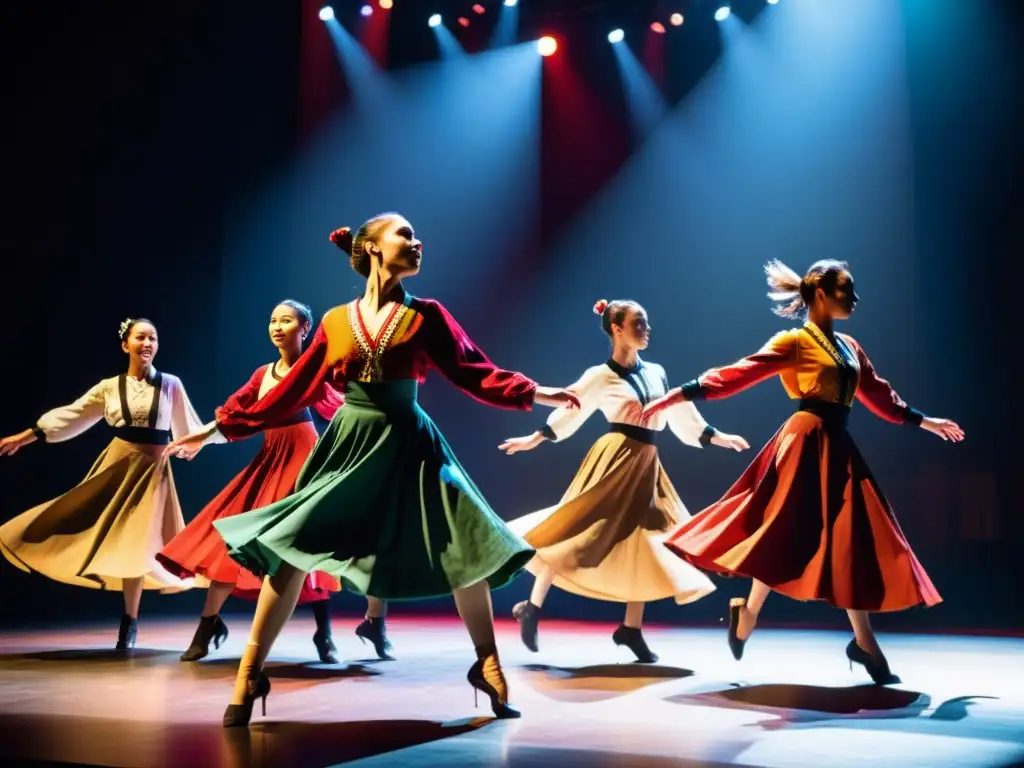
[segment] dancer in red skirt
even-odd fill
[[[309,410],[304,410],[264,431],[264,445],[254,458],[156,557],[167,570],[183,578],[196,576],[198,582],[208,584],[207,597],[200,622],[189,648],[181,657],[181,661],[197,661],[208,655],[211,641],[216,649],[228,637],[228,629],[218,614],[230,594],[256,601],[263,579],[242,567],[228,555],[224,542],[212,522],[269,504],[291,493],[298,475],[319,438]],[[309,306],[287,299],[274,307],[269,326],[270,339],[280,353],[280,359],[257,369],[246,384],[228,399],[228,404],[239,408],[259,401],[281,381],[302,353],[302,345],[314,322]],[[337,578],[315,571],[308,574],[299,594],[299,603],[311,603],[317,624],[313,640],[322,663],[338,662],[332,638],[328,601],[330,592],[341,590]],[[384,627],[383,603],[370,597],[366,620],[356,630],[357,636],[373,642],[379,656],[387,659],[390,648]],[[314,407],[328,421],[344,401],[342,394],[326,385]]]
[[[856,635],[845,651],[850,661],[863,665],[877,684],[897,683],[872,631],[868,613],[935,605],[942,600],[907,542],[891,508],[845,427],[855,397],[877,416],[891,422],[920,427],[954,443],[965,439],[962,429],[950,420],[927,417],[907,405],[875,370],[861,346],[851,337],[833,332],[833,321],[849,318],[858,300],[846,263],[828,260],[815,263],[803,278],[776,260],[766,266],[771,299],[779,303],[774,312],[785,318],[808,317],[804,326],[777,334],[755,354],[727,366],[714,369],[646,406],[645,418],[682,400],[726,398],[778,374],[789,397],[801,401],[797,413],[790,417],[723,498],[680,526],[666,541],[666,547],[690,563],[713,572],[750,577],[754,579],[749,598],[731,600],[728,644],[738,661],[768,594],[772,590],[797,600],[822,600],[846,610]]]

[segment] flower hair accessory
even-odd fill
[[[332,231],[329,236],[329,240],[338,247],[344,249],[350,248],[353,238],[351,227],[344,226]]]
[[[602,315],[607,308],[609,303],[606,299],[600,299],[594,304],[593,308],[593,312],[597,315]]]
[[[129,317],[122,321],[119,327],[119,338],[123,338],[125,333],[131,326],[134,321],[134,318]]]

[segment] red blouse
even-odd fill
[[[430,368],[435,368],[457,387],[478,401],[494,407],[530,411],[532,407],[537,384],[522,374],[498,368],[472,340],[439,302],[405,295],[394,306],[375,336],[370,334],[358,309],[358,300],[335,308],[326,313],[309,346],[277,386],[260,400],[233,397],[216,410],[217,429],[230,440],[237,440],[286,419],[299,410],[322,402],[331,388],[342,389],[347,381],[390,381],[410,379],[423,383]]]

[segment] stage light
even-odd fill
[[[440,14],[433,14],[428,21],[428,25],[431,27],[435,27],[439,26],[442,22],[442,18]]]
[[[504,5],[508,7],[513,7],[517,5],[517,0],[504,0]]]
[[[459,17],[457,20],[458,24],[464,27],[468,27],[470,24],[470,19],[463,17]]]
[[[332,6],[325,6],[320,9],[319,14],[319,18],[323,21],[327,21],[335,18],[334,13]]]
[[[679,13],[673,13],[670,18],[670,23],[674,26],[680,26],[684,23],[684,19],[683,14]]]
[[[537,43],[538,51],[541,55],[546,57],[554,54],[557,49],[557,41],[552,36],[544,36],[539,39]]]
[[[776,4],[780,1],[778,0],[767,0],[768,4]]]
[[[478,3],[472,6],[472,10],[476,13],[481,15],[485,13],[485,8]]]
[[[361,11],[362,16],[367,17],[371,16],[373,12],[373,7],[367,4],[362,6]]]
[[[715,20],[721,22],[728,18],[731,12],[729,6],[720,6],[715,12],[714,16]]]
[[[616,29],[608,34],[608,39],[610,43],[616,43],[621,42],[624,38],[624,33],[622,29]]]
[[[390,10],[393,6],[393,0],[379,0],[379,5],[382,9],[386,10]]]
[[[665,29],[664,25],[656,21],[650,25],[651,30],[655,32],[655,33],[664,34],[666,30]]]

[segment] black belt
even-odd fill
[[[165,430],[146,427],[126,426],[114,427],[111,429],[116,437],[127,442],[139,444],[156,445],[165,445],[170,443],[171,434],[169,430]]]
[[[609,426],[609,432],[622,434],[627,437],[636,441],[651,445],[656,445],[657,431],[634,425],[622,423],[611,423]]]
[[[830,402],[817,399],[801,399],[798,410],[811,413],[821,418],[827,428],[847,428],[851,408],[840,403]]]

